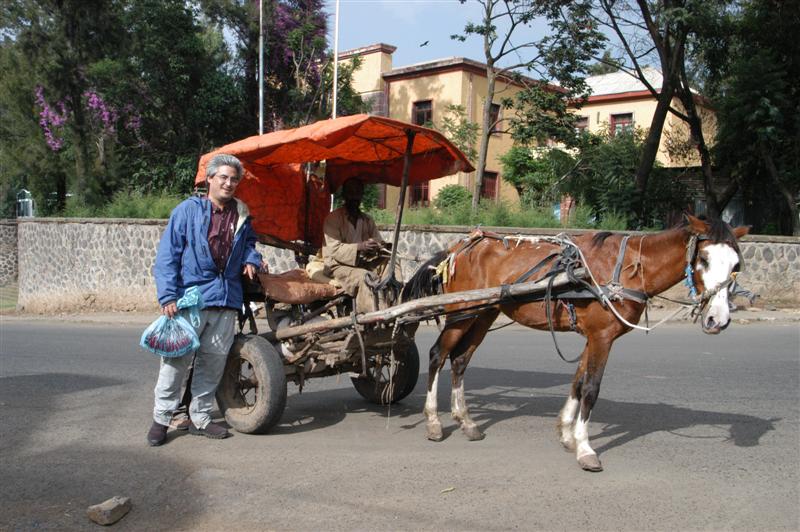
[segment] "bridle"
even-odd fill
[[[712,289],[706,289],[699,295],[693,279],[694,269],[693,265],[698,251],[698,242],[710,240],[709,236],[705,234],[696,234],[692,233],[688,241],[686,249],[686,265],[684,269],[685,275],[684,283],[689,289],[689,297],[693,302],[687,305],[693,307],[690,314],[695,322],[701,316],[709,302],[722,290],[726,290],[737,279],[738,271],[732,271],[727,279]],[[736,249],[739,256],[739,271],[743,267],[744,260],[740,250]]]

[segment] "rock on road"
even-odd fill
[[[449,418],[449,371],[443,372],[439,397],[446,438],[438,444],[426,440],[422,413],[426,376],[422,374],[413,394],[390,410],[364,403],[344,376],[309,381],[301,395],[290,382],[290,397],[281,423],[270,435],[236,435],[220,442],[172,432],[167,444],[157,449],[146,445],[158,359],[136,346],[145,323],[116,322],[106,324],[0,318],[0,530],[89,529],[85,508],[115,495],[131,497],[134,509],[114,526],[119,530],[252,530],[275,529],[320,530],[683,530],[687,529],[794,530],[800,528],[800,354],[798,323],[735,324],[715,338],[688,323],[668,324],[647,336],[634,331],[616,342],[590,426],[591,441],[607,470],[596,475],[580,471],[573,455],[562,451],[555,432],[555,417],[566,397],[574,368],[556,358],[549,335],[513,326],[490,334],[465,374],[468,405],[487,439],[468,443]],[[418,334],[423,370],[436,330],[423,326]],[[565,356],[580,351],[578,335],[558,335]]]

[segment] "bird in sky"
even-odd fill
[[[418,46],[423,47],[429,44],[429,40],[426,40],[426,41],[420,44],[420,45]]]

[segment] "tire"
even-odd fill
[[[405,352],[395,352],[395,357],[399,367],[391,380],[394,393],[390,393],[389,387],[388,366],[378,367],[374,364],[376,354],[367,355],[368,370],[367,368],[367,378],[359,377],[351,379],[356,390],[363,398],[372,403],[383,405],[400,401],[409,395],[415,388],[419,374],[419,354],[415,342],[410,342]]]
[[[249,434],[264,434],[279,421],[285,408],[287,395],[287,387],[283,364],[277,351],[267,340],[259,336],[239,334],[236,338],[229,354],[222,380],[218,388],[216,397],[219,408],[229,425],[238,432]]]

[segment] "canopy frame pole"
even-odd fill
[[[386,290],[388,287],[395,292],[396,297],[402,289],[402,283],[395,276],[395,266],[397,259],[397,251],[400,229],[404,210],[406,193],[408,185],[414,139],[416,135],[416,131],[407,128],[405,131],[407,143],[404,155],[402,177],[394,230],[391,255],[388,265],[388,275],[380,282],[375,285],[374,290]]]

